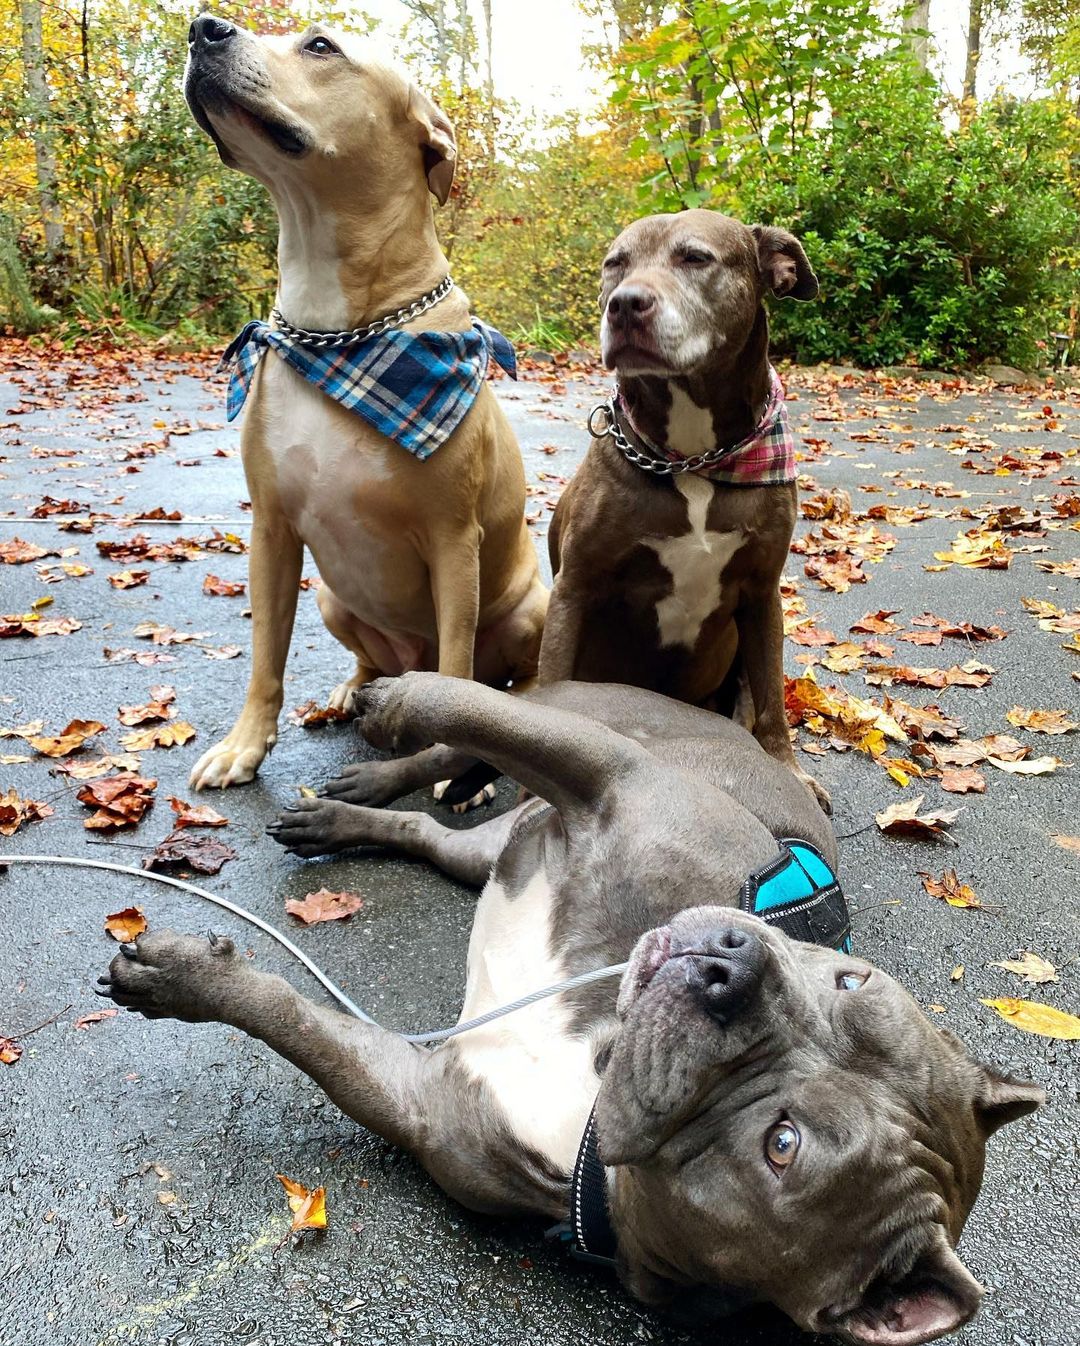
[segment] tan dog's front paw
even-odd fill
[[[253,735],[234,729],[228,736],[205,752],[192,769],[189,780],[191,787],[197,791],[210,788],[222,789],[250,782],[255,776],[259,767],[276,740],[276,732]]]
[[[353,693],[371,679],[367,676],[354,675],[354,676],[341,682],[334,688],[329,697],[328,704],[330,709],[343,712],[350,710]]]

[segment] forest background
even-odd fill
[[[576,0],[595,38],[585,54],[605,94],[537,118],[498,94],[492,75],[492,28],[521,22],[524,0],[400,0],[408,22],[391,33],[359,3],[334,11],[300,0],[217,0],[215,11],[260,31],[291,31],[315,17],[390,44],[455,122],[461,156],[453,194],[437,221],[453,270],[478,312],[523,344],[553,350],[595,343],[598,262],[618,229],[638,215],[699,205],[790,228],[802,238],[822,283],[820,303],[774,308],[774,347],[797,361],[966,368],[992,359],[1035,368],[1076,346],[1080,293],[1080,9],[1075,0],[932,0],[961,9],[966,39],[960,96],[947,92],[931,33],[931,0],[905,5],[868,0]],[[1,0],[0,25],[0,328],[66,342],[146,340],[209,345],[271,307],[276,229],[270,199],[259,184],[224,169],[189,115],[180,92],[191,6],[174,0]],[[980,61],[1003,40],[1019,51],[1028,74],[1025,89],[978,92]]]

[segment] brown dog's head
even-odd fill
[[[639,1298],[660,1305],[688,1286],[723,1287],[781,1307],[799,1326],[866,1346],[918,1346],[956,1329],[976,1312],[983,1292],[953,1250],[981,1185],[986,1140],[998,1127],[1036,1109],[1045,1097],[1037,1086],[1003,1078],[973,1061],[956,1038],[931,1026],[910,996],[886,974],[854,957],[793,941],[755,917],[721,907],[685,910],[669,925],[640,939],[619,990],[619,1031],[596,1104],[598,1157],[615,1171],[611,1205],[622,1276]]]
[[[745,224],[717,212],[695,209],[672,215],[650,217],[635,222],[620,234],[604,259],[600,300],[602,312],[601,342],[604,364],[624,377],[651,375],[666,378],[696,374],[716,363],[728,363],[744,349],[757,324],[765,322],[761,302],[765,292],[804,300],[815,298],[819,286],[801,245],[791,233],[773,227]]]
[[[297,191],[325,202],[344,197],[379,200],[403,190],[402,166],[413,162],[419,191],[425,183],[442,204],[451,190],[456,152],[453,130],[446,118],[401,72],[372,58],[362,43],[317,24],[298,35],[258,36],[205,12],[191,23],[184,95],[198,124],[211,136],[224,163],[259,179],[277,193]]]

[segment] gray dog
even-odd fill
[[[612,980],[548,999],[427,1052],[393,1033],[319,1006],[235,954],[231,941],[151,932],[113,958],[103,994],[148,1016],[229,1023],[262,1040],[308,1074],[354,1119],[416,1155],[444,1190],[475,1211],[569,1220],[580,1249],[612,1255],[629,1290],[650,1304],[664,1304],[699,1286],[780,1306],[798,1325],[868,1346],[917,1346],[953,1330],[976,1313],[982,1291],[953,1250],[980,1188],[987,1136],[1043,1101],[1037,1086],[1000,1077],[972,1060],[955,1037],[932,1026],[894,980],[851,954],[794,939],[756,913],[746,876],[787,874],[782,859],[800,853],[834,898],[836,849],[828,820],[798,779],[731,721],[645,691],[602,684],[562,683],[520,698],[434,673],[374,681],[355,695],[361,730],[371,744],[401,755],[438,742],[498,767],[535,795],[503,816],[457,833],[424,814],[364,808],[334,799],[304,800],[270,828],[277,840],[304,857],[362,845],[382,845],[429,859],[457,878],[483,886],[469,948],[464,1019],[576,974],[630,959],[616,991]],[[809,919],[835,910],[815,897],[788,905],[805,940],[842,943],[843,925]],[[372,779],[396,771],[394,762],[365,764]]]

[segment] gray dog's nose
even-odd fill
[[[207,13],[202,13],[190,25],[188,36],[189,45],[199,44],[209,46],[223,43],[234,37],[237,30],[233,24]]]
[[[608,301],[607,314],[609,321],[621,323],[629,323],[649,316],[656,307],[656,295],[646,287],[633,285],[621,285],[613,292]]]
[[[686,984],[710,1015],[721,1022],[729,1021],[742,1010],[759,985],[766,963],[765,947],[759,938],[751,932],[732,927],[695,943],[694,949],[686,954]]]

